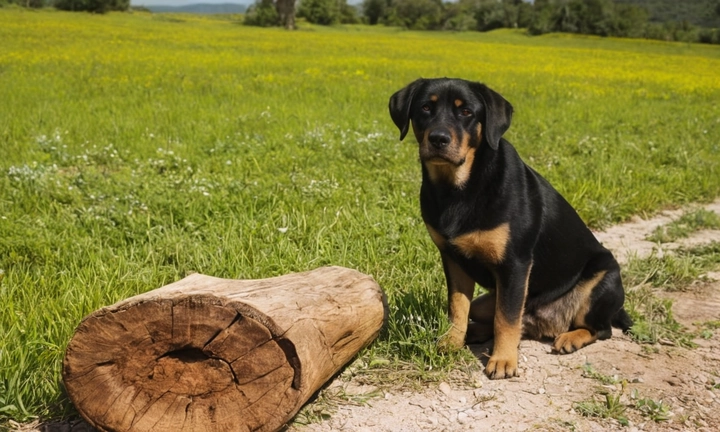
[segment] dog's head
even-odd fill
[[[502,136],[510,126],[513,107],[500,95],[483,84],[457,79],[439,78],[437,79],[418,79],[391,96],[389,104],[390,115],[400,131],[400,140],[404,139],[411,123],[416,138],[420,146],[420,159],[427,168],[432,180],[443,179],[461,187],[468,178],[476,149],[483,143],[496,151]]]

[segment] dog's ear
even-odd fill
[[[512,105],[499,94],[481,83],[473,83],[471,87],[476,96],[480,98],[484,104],[484,121],[482,125],[482,132],[486,140],[492,149],[497,149],[501,138],[510,126],[513,109]]]
[[[408,132],[410,120],[410,110],[412,102],[416,92],[424,81],[424,79],[418,79],[392,95],[389,101],[389,109],[391,118],[400,131],[400,140],[404,139]]]

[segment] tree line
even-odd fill
[[[644,38],[671,41],[699,42],[720,44],[720,29],[701,27],[685,19],[677,21],[672,19],[658,20],[657,15],[667,8],[672,8],[677,0],[536,0],[532,3],[522,0],[459,0],[455,2],[444,2],[440,0],[366,0],[358,7],[348,5],[346,0],[299,0],[291,13],[312,23],[327,25],[361,22],[372,25],[398,26],[414,30],[487,31],[500,28],[525,28],[531,36],[554,32],[564,32],[605,36]],[[278,8],[279,3],[296,3],[291,0],[256,0],[245,15],[245,24],[263,26],[283,25],[288,28],[294,28],[295,19],[282,21]],[[680,2],[685,9],[692,8],[699,10],[701,24],[720,23],[720,0],[687,0]]]
[[[720,44],[720,0],[587,0],[536,0],[532,3],[526,0],[459,0],[452,2],[440,0],[365,0],[358,6],[349,5],[346,0],[256,0],[245,13],[244,24],[260,26],[282,26],[289,29],[295,28],[296,17],[321,25],[364,23],[371,25],[397,26],[414,30],[483,31],[501,28],[525,28],[531,36],[554,32],[564,32],[605,36],[644,38],[671,41],[698,42]],[[130,9],[130,0],[0,0],[0,5],[12,3],[27,7],[40,7],[53,6],[61,10],[94,12],[123,11]]]
[[[54,7],[61,10],[71,11],[101,13],[105,13],[111,11],[127,11],[130,7],[130,0],[0,0],[0,7],[10,4],[15,4],[22,7],[33,8]]]

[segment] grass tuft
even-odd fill
[[[681,238],[687,238],[691,233],[705,229],[720,229],[720,215],[712,211],[702,209],[699,209],[684,213],[681,217],[669,224],[656,228],[647,238],[648,241],[652,241],[658,243],[667,243],[675,241]]]

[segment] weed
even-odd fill
[[[589,378],[597,380],[606,385],[615,384],[620,382],[617,376],[611,376],[603,374],[599,372],[590,364],[586,363],[583,367],[583,376]]]
[[[634,407],[636,409],[644,416],[656,422],[668,421],[672,416],[669,405],[665,404],[662,400],[656,401],[650,398],[641,398],[636,388],[632,393],[632,398],[635,402]]]
[[[596,394],[589,400],[575,403],[574,407],[581,415],[589,417],[610,418],[617,420],[622,425],[627,426],[629,423],[627,417],[625,416],[626,406],[621,403],[621,394],[613,395],[607,392],[600,401]]]

